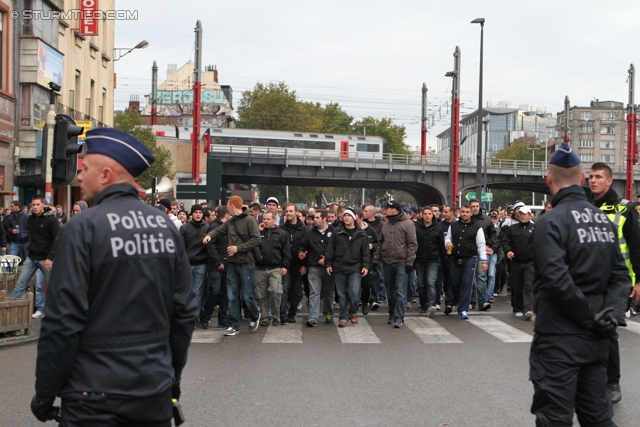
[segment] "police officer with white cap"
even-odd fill
[[[571,426],[574,410],[581,426],[614,427],[612,403],[607,393],[606,363],[609,343],[608,339],[615,334],[617,325],[625,325],[626,298],[631,291],[631,280],[619,247],[616,230],[605,214],[588,201],[581,186],[585,178],[579,157],[573,152],[568,144],[562,144],[551,159],[546,181],[553,196],[553,209],[541,216],[532,235],[534,264],[537,271],[534,289],[535,334],[530,353],[530,378],[534,386],[534,394],[531,412],[536,415],[536,427],[554,427]]]
[[[187,352],[199,310],[191,284],[191,271],[183,241],[177,229],[165,214],[140,202],[132,182],[155,161],[151,152],[137,139],[119,130],[101,128],[86,132],[87,154],[78,178],[84,200],[92,204],[92,208],[71,218],[58,237],[56,263],[53,268],[48,289],[47,315],[43,320],[38,346],[36,373],[36,393],[31,404],[33,414],[43,422],[56,416],[59,408],[52,406],[57,395],[62,399],[62,426],[105,426],[144,425],[150,427],[171,426],[172,398],[179,399],[181,372],[187,361]]]

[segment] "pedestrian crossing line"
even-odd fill
[[[271,326],[267,328],[267,331],[261,343],[286,344],[294,344],[303,343],[302,336],[302,323],[289,323],[284,326]]]
[[[404,322],[407,327],[419,338],[426,344],[441,343],[463,343],[460,339],[450,333],[435,321],[429,318],[423,317],[405,317]]]
[[[381,342],[377,335],[373,331],[367,320],[362,317],[359,317],[358,324],[352,325],[349,321],[349,326],[345,328],[338,327],[338,333],[343,344],[380,344]],[[333,323],[337,326],[339,321],[336,316]]]
[[[468,319],[468,322],[506,343],[531,342],[533,338],[532,335],[526,333],[520,330],[492,317],[476,317]]]
[[[220,330],[205,330],[199,329],[201,330],[194,330],[191,342],[194,343],[219,343],[223,336],[224,331]]]
[[[640,323],[628,320],[626,321],[627,325],[626,327],[619,328],[625,330],[626,330],[633,333],[640,334]]]

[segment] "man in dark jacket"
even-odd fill
[[[78,179],[84,199],[93,204],[92,208],[71,218],[61,232],[47,295],[48,303],[39,338],[36,372],[36,394],[30,407],[40,421],[51,419],[58,410],[52,407],[56,395],[61,396],[63,424],[67,426],[112,425],[136,425],[171,426],[172,398],[180,398],[180,380],[198,311],[198,307],[191,285],[191,274],[184,244],[178,231],[165,214],[140,202],[132,181],[155,160],[144,144],[126,133],[113,129],[101,128],[86,132],[87,153]]]
[[[208,255],[207,262],[208,285],[203,304],[203,308],[200,315],[201,325],[203,329],[207,329],[215,307],[216,302],[219,300],[217,329],[225,329],[229,327],[227,319],[229,299],[228,301],[226,280],[227,262],[227,239],[217,239],[215,244],[206,246]],[[216,217],[207,230],[208,233],[223,225],[228,219],[227,207],[219,206],[216,211]]]
[[[370,306],[373,311],[380,309],[377,300],[377,295],[372,287],[373,261],[378,242],[378,237],[374,228],[367,223],[364,219],[363,211],[356,211],[357,220],[356,221],[357,225],[367,234],[369,253],[369,263],[368,268],[369,274],[362,277],[361,284],[361,294],[362,314],[367,316]]]
[[[403,211],[398,201],[389,201],[385,206],[384,213],[388,220],[384,222],[379,236],[379,243],[375,255],[374,268],[382,262],[389,307],[389,313],[388,324],[393,324],[395,328],[402,328],[403,324],[406,304],[408,279],[413,269],[417,247],[415,225]]]
[[[416,253],[415,267],[418,279],[418,291],[420,300],[421,314],[425,314],[432,318],[436,311],[436,282],[438,274],[439,261],[444,267],[445,274],[449,274],[449,266],[447,262],[446,250],[444,246],[444,234],[434,221],[434,216],[431,207],[427,206],[422,209],[420,221],[416,222],[416,235],[418,247]]]
[[[51,269],[55,255],[55,241],[60,229],[59,224],[55,216],[55,211],[50,207],[44,207],[44,197],[37,195],[32,198],[32,213],[28,218],[29,239],[28,254],[27,258],[23,265],[19,278],[11,295],[12,298],[20,298],[24,295],[28,282],[38,269],[44,276],[45,281],[49,282]],[[37,310],[32,317],[39,318],[44,316],[45,303],[44,282],[36,280],[36,306]]]
[[[339,317],[339,327],[349,327],[348,319],[353,324],[358,324],[358,294],[360,290],[362,276],[367,276],[369,269],[369,241],[366,233],[356,225],[356,215],[351,209],[345,209],[343,217],[343,225],[336,229],[333,235],[327,244],[325,265],[327,275],[333,276],[339,299],[340,312]]]
[[[533,289],[535,274],[535,268],[533,264],[533,250],[531,242],[531,237],[535,227],[534,223],[531,220],[532,216],[531,209],[525,206],[520,209],[517,222],[506,228],[503,238],[503,244],[504,252],[511,261],[511,294],[512,309],[516,317],[523,317],[529,321],[533,316]]]
[[[333,227],[327,223],[327,211],[316,211],[314,219],[314,226],[310,231],[306,232],[300,244],[298,251],[298,259],[306,261],[308,268],[310,292],[309,301],[309,317],[305,325],[312,327],[316,327],[318,322],[321,296],[324,301],[324,308],[323,313],[326,323],[333,323],[334,281],[332,277],[327,274],[325,267],[325,260],[326,246],[334,231]]]
[[[276,215],[273,211],[268,211],[263,214],[263,222],[259,226],[261,238],[259,249],[263,258],[256,263],[256,283],[255,292],[261,312],[262,326],[268,326],[270,319],[273,326],[278,326],[280,322],[280,309],[283,290],[282,279],[290,268],[291,258],[288,233],[275,225]],[[271,306],[272,312],[269,317],[269,292],[272,296]]]
[[[581,185],[585,177],[580,160],[568,144],[562,144],[551,159],[546,181],[553,196],[553,208],[539,219],[532,237],[536,273],[534,308],[536,315],[534,330],[535,334],[530,353],[530,379],[535,387],[531,411],[537,418],[537,426],[572,426],[574,410],[582,426],[614,427],[612,403],[607,393],[606,363],[610,336],[616,333],[616,325],[625,325],[626,298],[631,291],[630,276],[620,250],[615,229],[604,213],[588,202]]]
[[[454,305],[457,305],[457,300],[454,300],[454,294],[449,280],[450,266],[450,256],[447,254],[446,260],[441,263],[438,274],[442,281],[442,286],[445,299],[445,307],[444,314],[449,315],[452,311]],[[438,228],[442,233],[445,238],[452,222],[455,221],[454,209],[452,205],[443,206],[440,220],[437,224]]]
[[[192,275],[192,284],[199,306],[201,306],[205,287],[204,285],[206,277],[207,255],[207,249],[202,239],[207,235],[207,225],[203,219],[203,210],[202,206],[198,204],[194,204],[191,208],[191,215],[192,219],[183,224],[180,229],[180,233],[183,239],[191,267]]]
[[[485,235],[486,252],[487,256],[492,255],[497,251],[497,243],[495,240],[495,229],[489,217],[482,213],[480,207],[480,202],[475,199],[469,201],[474,221],[481,225]],[[477,292],[478,306],[480,311],[485,311],[491,309],[491,304],[487,301],[490,297],[487,293],[487,272],[480,268],[476,270],[476,278],[474,290],[471,297],[471,305],[475,308]]]
[[[240,306],[239,301],[242,297],[251,318],[248,331],[254,332],[259,328],[260,314],[255,298],[255,277],[256,273],[253,249],[258,247],[260,243],[260,235],[257,222],[250,214],[248,208],[243,208],[243,200],[238,196],[230,196],[227,207],[231,218],[221,226],[209,232],[202,241],[206,244],[221,238],[227,240],[228,265],[227,278],[227,287],[229,303],[228,321],[230,325],[225,332],[225,336],[234,336],[239,333],[240,323]]]
[[[21,205],[19,200],[15,200],[11,202],[11,213],[8,219],[5,223],[5,227],[8,237],[8,241],[10,245],[9,252],[10,255],[19,255],[21,252],[24,260],[28,257],[29,235],[28,218],[28,214],[21,209]]]
[[[298,256],[299,248],[307,229],[297,216],[298,210],[295,204],[287,202],[284,206],[284,214],[286,221],[280,228],[287,232],[288,236],[291,258],[291,265],[283,279],[283,291],[282,300],[280,308],[280,321],[283,326],[287,323],[296,323],[297,308],[302,299],[302,275],[306,274],[307,269],[303,262]]]
[[[616,233],[620,244],[620,249],[628,269],[634,288],[631,297],[635,298],[634,304],[640,302],[640,286],[636,286],[640,279],[640,226],[634,204],[619,197],[611,186],[613,182],[612,171],[608,165],[599,162],[592,165],[589,177],[589,184],[591,195],[591,202],[605,213],[616,229]],[[617,404],[621,399],[619,342],[617,332],[610,340],[607,368],[608,381],[607,386],[612,402]]]
[[[382,265],[380,264],[370,272],[372,289],[374,294],[374,301],[376,304],[381,300],[386,300],[386,289],[384,283],[384,277]],[[374,229],[378,238],[380,235],[382,227],[382,222],[378,216],[376,207],[372,205],[368,205],[363,208],[363,216],[368,225]],[[375,307],[373,304],[372,309]],[[373,256],[372,258],[372,264],[373,262]]]

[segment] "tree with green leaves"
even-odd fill
[[[378,119],[371,117],[366,117],[354,124],[353,133],[362,134],[364,133],[363,127],[358,125],[371,125],[366,127],[366,135],[385,137],[386,143],[386,153],[399,154],[408,154],[411,152],[405,142],[406,136],[406,127],[394,124],[392,120],[388,118]]]
[[[148,169],[135,180],[142,188],[150,188],[154,177],[158,178],[167,177],[173,180],[174,174],[171,172],[173,163],[170,151],[157,145],[156,138],[151,127],[143,126],[139,113],[132,110],[122,112],[117,112],[114,117],[114,128],[118,129],[132,135],[143,143],[149,149],[156,159],[149,169]]]

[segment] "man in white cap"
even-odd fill
[[[87,153],[78,179],[84,200],[93,205],[91,209],[71,218],[58,236],[56,256],[47,293],[47,315],[42,321],[36,368],[36,392],[30,408],[38,419],[44,422],[57,416],[58,408],[53,406],[56,396],[62,397],[62,424],[66,426],[110,425],[140,425],[162,427],[171,426],[172,400],[180,398],[180,380],[199,309],[191,285],[191,271],[185,247],[179,232],[167,216],[154,207],[141,203],[132,182],[156,160],[149,150],[134,137],[116,129],[100,128],[86,132]]]
[[[523,317],[527,320],[531,320],[533,316],[533,289],[535,270],[533,263],[533,248],[531,244],[531,238],[535,225],[531,220],[532,213],[529,207],[524,206],[519,209],[518,221],[506,228],[503,238],[503,242],[504,252],[507,258],[511,260],[511,275],[512,309],[516,317]]]
[[[278,214],[278,212],[279,202],[277,198],[273,197],[269,197],[266,201],[266,211],[274,212],[273,213],[276,219],[275,225],[278,226],[282,225],[284,221],[281,215]]]

